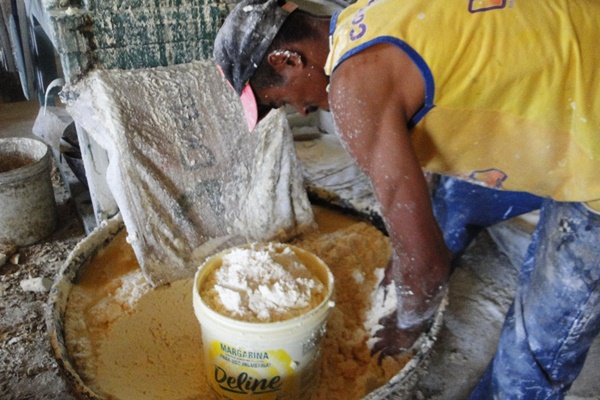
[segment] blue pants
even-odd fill
[[[557,202],[528,194],[493,190],[450,178],[442,178],[439,186],[432,197],[435,214],[450,249],[457,258],[462,253],[476,234],[486,227],[526,212],[540,209],[540,219],[523,263],[515,298],[506,317],[497,351],[481,380],[471,395],[470,400],[507,399],[539,400],[562,399],[580,372],[591,344],[600,331],[600,216],[579,203]]]

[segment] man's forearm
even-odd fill
[[[409,266],[402,266],[402,261],[394,254],[393,266],[394,270],[392,274],[396,291],[397,301],[397,324],[399,328],[404,329],[417,328],[427,325],[435,313],[447,292],[448,286],[448,273],[436,274],[432,274],[431,271],[423,271],[419,273]]]

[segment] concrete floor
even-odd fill
[[[51,176],[57,207],[58,222],[55,231],[49,236],[32,245],[18,248],[8,261],[0,263],[0,349],[0,398],[10,400],[38,399],[43,400],[70,400],[66,385],[61,376],[46,333],[45,316],[48,298],[47,285],[51,283],[72,249],[84,236],[84,231],[77,214],[75,206],[58,173],[54,169]],[[38,138],[31,132],[40,109],[37,101],[13,103],[0,103],[0,138],[11,137],[23,137]],[[26,290],[23,284],[37,282]]]
[[[429,372],[419,384],[413,400],[452,400],[466,399],[494,353],[504,318],[515,292],[521,259],[529,242],[530,232],[523,228],[522,221],[516,220],[495,227],[481,234],[462,258],[450,281],[450,300],[439,342],[433,348]],[[600,400],[600,338],[596,340],[590,352],[583,370],[566,398],[568,400]]]
[[[445,317],[445,326],[433,351],[428,375],[418,384],[413,400],[460,400],[466,398],[493,354],[505,312],[509,305],[514,291],[518,262],[528,238],[529,232],[513,224],[506,224],[480,236],[465,255],[452,278],[450,288],[450,304]],[[16,274],[13,269],[0,271],[3,286],[0,291],[0,306],[14,290],[24,310],[31,303],[39,311],[28,317],[26,329],[31,330],[31,326],[35,326],[36,338],[43,343],[30,347],[31,351],[44,353],[41,361],[34,365],[29,361],[29,357],[16,357],[2,362],[0,374],[0,397],[4,399],[71,399],[63,382],[44,335],[43,313],[39,310],[45,303],[46,294],[30,295],[21,291],[17,284],[6,283],[12,274]],[[31,129],[39,111],[37,102],[0,103],[0,137],[13,136],[33,136]],[[600,344],[598,339],[589,356],[583,372],[566,399],[572,400],[600,400]],[[61,229],[71,237],[58,235],[52,238],[52,248],[61,248],[51,266],[44,266],[44,273],[50,274],[55,273],[68,252],[81,237],[82,229],[73,229],[63,222]],[[6,332],[0,332],[0,348],[4,351],[15,351],[15,343],[23,342],[18,331],[8,338]],[[64,215],[69,218],[77,218],[73,212]],[[22,370],[23,374],[10,374]]]

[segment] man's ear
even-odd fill
[[[270,65],[277,71],[285,67],[302,67],[304,64],[301,56],[299,53],[289,50],[275,50],[268,54],[267,59]]]

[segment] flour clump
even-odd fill
[[[305,264],[299,259],[294,251],[287,247],[277,248],[271,244],[264,247],[254,246],[247,248],[237,248],[223,255],[221,266],[212,271],[201,288],[202,299],[215,311],[237,320],[252,322],[272,322],[286,320],[304,314],[322,302],[327,293],[325,286]]]

